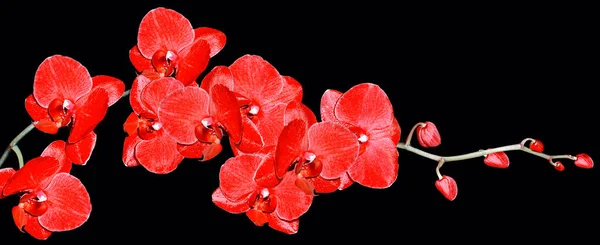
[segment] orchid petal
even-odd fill
[[[59,232],[72,230],[79,227],[88,220],[92,209],[89,195],[86,189],[79,179],[67,173],[58,173],[52,180],[49,185],[45,190],[48,200],[47,200],[49,207],[46,213],[38,217],[40,225],[46,229],[53,232]]]
[[[224,196],[220,188],[218,188],[213,192],[212,196],[212,200],[215,205],[224,210],[230,213],[235,214],[240,214],[250,210],[250,208],[247,201],[246,200],[238,201],[240,202],[235,202],[231,201]]]
[[[17,223],[17,215],[24,215],[20,218],[26,220],[21,223],[22,227],[19,229],[22,231],[24,230],[33,237],[39,240],[47,240],[52,233],[40,225],[37,217],[34,217],[28,214],[22,209],[17,206],[13,208],[13,217]],[[17,212],[22,214],[16,214]]]
[[[288,169],[295,161],[299,157],[303,151],[307,150],[307,147],[305,139],[307,130],[305,121],[298,119],[292,121],[286,126],[283,129],[279,137],[276,148],[275,161],[275,173],[280,179],[284,176]]]
[[[275,173],[275,159],[273,154],[266,154],[263,160],[257,168],[255,173],[254,180],[256,183],[258,185],[265,188],[272,188],[276,186],[280,181]]]
[[[143,113],[148,111],[148,109],[143,105],[142,100],[142,93],[145,88],[152,80],[151,80],[147,77],[143,75],[138,75],[135,79],[130,90],[130,96],[129,94],[130,103],[131,107],[133,110],[137,115],[143,114]]]
[[[261,57],[256,55],[245,55],[237,59],[230,67],[229,67],[234,78],[235,86],[234,92],[236,92],[244,96],[249,99],[264,105],[277,99],[283,87],[283,79],[277,70],[268,62]]]
[[[127,118],[124,124],[123,125],[124,131],[130,136],[137,133],[139,124],[139,117],[134,113],[136,112],[132,112]]]
[[[50,178],[63,170],[63,169],[59,162],[56,158],[47,156],[39,156],[41,157],[34,158],[29,161],[10,178],[4,187],[3,192],[3,196],[9,196],[19,192],[39,189],[43,189],[50,183],[46,179]]]
[[[265,144],[262,136],[255,124],[247,117],[242,117],[242,134],[240,142],[238,144],[234,144],[239,151],[246,153],[253,153],[257,152],[261,150]]]
[[[327,89],[322,96],[320,106],[320,113],[321,121],[325,122],[326,121],[337,121],[337,118],[335,116],[334,112],[335,106],[342,95],[343,93],[339,91],[331,89]]]
[[[159,117],[163,124],[164,130],[174,139],[179,143],[184,144],[194,144],[197,140],[195,133],[195,128],[202,123],[202,119],[208,117],[209,100],[210,100],[208,93],[204,90],[198,87],[186,87],[172,93],[162,100],[159,106]]]
[[[261,211],[253,209],[246,211],[246,216],[257,226],[264,226],[269,220],[268,216],[270,215]]]
[[[269,227],[270,227],[275,230],[282,232],[286,234],[295,234],[298,232],[299,228],[299,220],[297,219],[292,221],[288,221],[281,219],[275,215],[272,214],[268,216],[268,221]]]
[[[260,116],[257,122],[257,127],[261,135],[266,146],[271,146],[276,144],[278,140],[279,135],[285,125],[284,122],[284,117],[285,109],[287,105],[282,103],[278,103],[273,105],[272,103],[270,107],[266,107],[262,109],[263,111],[256,116]]]
[[[68,143],[74,143],[82,139],[95,129],[95,128],[104,118],[108,109],[108,93],[103,89],[97,89],[92,91],[89,95],[76,102],[79,107],[75,110],[73,125],[68,139]]]
[[[161,7],[150,10],[144,17],[143,17],[139,27],[137,41],[137,45],[141,54],[147,59],[151,59],[155,52],[164,48],[168,51],[178,52],[191,44],[194,40],[194,30],[189,20],[179,13],[173,10]]]
[[[92,77],[93,85],[93,89],[100,88],[104,89],[108,94],[109,99],[108,100],[108,105],[111,106],[119,100],[123,94],[125,90],[125,84],[120,80],[114,77],[109,76],[105,75],[100,75]]]
[[[39,130],[45,133],[50,134],[57,134],[60,127],[49,118],[45,118],[35,122],[34,121],[34,126]]]
[[[286,125],[293,120],[300,119],[306,122],[306,126],[309,127],[318,122],[317,121],[315,114],[305,105],[300,102],[292,101],[286,107],[284,117],[284,125]]]
[[[178,63],[177,68],[176,78],[182,82],[186,86],[194,82],[207,67],[210,59],[210,49],[209,45],[205,40],[197,39],[193,44],[187,47],[181,51],[180,55],[180,59]]]
[[[136,44],[129,52],[129,57],[130,61],[136,70],[136,71],[141,72],[148,70],[154,70],[151,59],[149,59],[143,56],[140,52]]]
[[[295,186],[296,175],[292,172],[288,172],[283,178],[280,184],[273,189],[274,194],[277,198],[277,204],[276,213],[278,217],[284,220],[288,221],[292,221],[298,218],[309,210],[313,200],[313,195],[308,195],[300,189]]]
[[[124,141],[123,151],[122,158],[123,162],[126,167],[132,167],[139,166],[139,162],[135,156],[135,151],[137,144],[143,140],[136,133],[126,137]]]
[[[288,76],[281,76],[284,80],[283,87],[278,97],[275,101],[278,101],[284,103],[288,103],[292,101],[301,102],[302,102],[303,95],[303,91],[302,86],[297,80],[292,77]]]
[[[216,66],[207,74],[206,74],[201,82],[200,87],[206,91],[210,92],[212,87],[215,85],[220,84],[226,87],[233,92],[234,85],[233,76],[229,68],[225,66]]]
[[[88,93],[92,88],[92,79],[87,69],[79,62],[67,56],[55,55],[45,59],[40,65],[35,73],[33,89],[33,94],[35,99],[40,106],[47,108],[52,101],[57,98],[67,100],[76,101]]]
[[[219,175],[220,184],[220,188],[224,196],[228,199],[234,202],[238,202],[248,197],[248,195],[256,190],[257,186],[254,180],[255,173],[257,169],[263,161],[264,156],[256,154],[249,154],[247,155],[241,155],[227,160],[221,167]]]
[[[79,141],[75,143],[70,143],[66,145],[66,154],[70,160],[75,164],[82,165],[86,165],[86,164],[90,158],[94,148],[95,148],[97,137],[96,133],[92,131],[85,137]]]
[[[239,108],[237,104],[237,100],[233,93],[226,87],[220,84],[217,84],[212,87],[211,95],[214,106],[215,111],[211,114],[217,121],[221,123],[225,130],[228,134],[230,138],[234,143],[238,143],[241,139],[242,129],[242,121],[240,112]]]
[[[212,28],[206,27],[199,27],[194,30],[196,40],[199,39],[205,40],[209,45],[210,49],[210,57],[213,57],[223,49],[226,43],[226,35],[222,32],[218,30]]]
[[[351,88],[340,97],[335,107],[335,117],[340,121],[354,125],[368,131],[376,129],[383,129],[389,127],[393,122],[394,115],[392,105],[387,95],[378,85],[369,83],[362,83]]]
[[[308,151],[314,153],[317,157],[314,161],[321,161],[323,165],[322,172],[319,174],[326,179],[336,179],[344,175],[351,165],[353,165],[358,155],[360,147],[355,135],[348,129],[342,125],[331,122],[321,122],[310,127],[308,131],[308,140],[309,144]]]
[[[155,114],[157,114],[159,105],[162,100],[168,95],[184,87],[182,83],[176,79],[171,77],[164,77],[153,81],[147,84],[141,94],[141,101],[144,107],[151,111]]]
[[[46,108],[41,107],[35,100],[32,94],[27,97],[25,101],[25,108],[28,114],[29,114],[33,121],[38,121],[45,118],[50,119],[48,111],[48,109]]]
[[[4,196],[3,195],[3,191],[4,187],[8,181],[16,172],[13,168],[3,168],[1,169],[0,170],[0,198],[1,200]]]
[[[338,190],[343,190],[351,186],[354,182],[350,177],[348,173],[344,174],[346,175],[342,175],[342,177],[340,179],[340,187],[339,185]]]
[[[378,140],[370,140],[365,148],[365,151],[357,158],[355,163],[348,171],[350,177],[356,182],[364,186],[377,189],[387,188],[393,184],[397,178],[398,174],[398,151],[395,144],[389,139],[386,138]]]
[[[307,180],[311,182],[315,189],[315,192],[323,194],[328,193],[332,193],[336,191],[339,187],[341,183],[340,179],[337,179],[327,180],[320,176],[318,176],[314,178],[308,178]]]
[[[59,172],[64,172],[69,173],[72,167],[72,161],[68,156],[66,150],[67,143],[65,141],[61,140],[55,140],[46,147],[41,154],[41,156],[44,156],[53,157],[57,159],[59,163],[60,167]]]
[[[189,145],[178,144],[177,148],[178,148],[179,153],[185,157],[185,158],[198,159],[202,158],[206,149],[209,145],[209,144],[198,141],[193,144]]]
[[[151,173],[160,174],[166,174],[175,170],[184,158],[179,152],[177,147],[177,143],[173,141],[170,137],[163,132],[156,137],[150,140],[144,140],[138,143],[135,149],[135,155],[139,163]]]

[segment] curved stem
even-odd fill
[[[436,173],[438,177],[438,179],[442,180],[441,179],[443,178],[440,172],[440,168],[442,167],[445,162],[444,158],[440,159],[436,168]]]
[[[424,127],[425,125],[425,123],[419,123],[415,124],[409,133],[407,137],[405,145],[408,146],[410,146],[410,143],[412,138],[415,131],[418,127]]]
[[[23,158],[21,153],[18,147],[17,146],[18,142],[32,130],[36,127],[34,125],[33,123],[29,125],[23,130],[11,141],[9,145],[5,150],[1,158],[0,159],[0,168],[6,160],[11,150],[13,150],[17,156],[19,160],[19,166],[23,166]]]
[[[19,165],[19,169],[23,167],[24,163],[23,157],[21,152],[18,146],[16,145],[14,145],[12,149],[15,153],[17,156]]]
[[[125,98],[125,97],[129,96],[130,92],[130,90],[128,90],[124,91],[124,92],[121,97],[121,98]]]
[[[552,165],[556,165],[555,164],[552,159],[567,159],[576,160],[576,157],[571,155],[550,155],[543,153],[533,151],[529,148],[525,147],[523,143],[516,144],[498,147],[486,150],[482,150],[475,152],[464,154],[452,156],[441,156],[429,153],[419,149],[413,147],[405,143],[400,142],[397,146],[398,149],[402,149],[416,154],[435,161],[439,162],[443,160],[445,162],[450,162],[471,159],[484,156],[490,154],[498,152],[516,151],[519,150],[548,160]]]

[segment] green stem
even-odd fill
[[[124,92],[121,97],[121,98],[125,98],[125,97],[129,96],[130,92],[130,90],[128,90],[124,91]]]
[[[464,154],[452,156],[441,156],[429,153],[411,146],[406,143],[400,142],[397,146],[398,149],[402,149],[432,160],[438,162],[444,162],[441,164],[448,162],[452,162],[466,160],[485,156],[489,154],[500,152],[515,151],[521,151],[543,158],[547,160],[553,165],[555,165],[554,159],[565,159],[576,160],[576,157],[571,155],[550,155],[538,152],[533,151],[524,145],[527,139],[522,142],[518,144],[516,144],[498,147],[486,150],[482,150],[475,152]]]
[[[423,123],[419,123],[415,124],[409,133],[406,140],[405,144],[406,146],[410,146],[411,140],[413,135],[415,131],[418,127],[423,127],[427,124]]]
[[[21,152],[17,146],[18,142],[31,131],[35,128],[34,124],[33,123],[29,125],[23,130],[11,141],[9,145],[5,150],[1,158],[0,159],[0,167],[1,167],[8,157],[9,154],[11,150],[14,151],[18,158],[20,167],[24,164],[23,162],[23,158]]]
[[[12,149],[15,153],[17,156],[19,165],[19,169],[23,167],[24,163],[23,157],[21,152],[18,146],[16,145],[14,145]]]

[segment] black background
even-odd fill
[[[599,160],[597,105],[597,39],[591,39],[596,31],[588,6],[536,5],[448,5],[426,4],[419,6],[396,4],[347,5],[271,4],[241,6],[233,2],[186,4],[96,4],[90,3],[66,4],[21,1],[0,6],[2,41],[2,127],[0,144],[7,145],[31,120],[24,108],[24,99],[32,92],[33,76],[38,66],[46,57],[56,54],[70,56],[85,65],[92,75],[110,75],[123,79],[128,90],[136,74],[128,58],[128,51],[136,43],[137,29],[142,18],[150,9],[161,6],[174,9],[188,18],[195,27],[207,26],[221,30],[227,35],[227,46],[210,61],[208,70],[215,65],[228,65],[244,54],[260,55],[276,67],[281,74],[295,77],[304,87],[304,103],[317,112],[321,95],[328,88],[344,91],[361,82],[372,82],[380,85],[389,96],[402,129],[402,141],[415,123],[425,121],[435,122],[442,135],[442,145],[429,152],[444,155],[458,154],[519,142],[527,136],[543,140],[548,154],[574,154],[585,152]],[[218,185],[218,168],[232,153],[227,150],[214,160],[203,163],[186,159],[175,172],[165,175],[152,174],[141,168],[126,168],[120,159],[125,135],[121,126],[131,111],[127,98],[111,107],[104,121],[97,127],[98,141],[91,159],[86,166],[75,166],[71,173],[82,180],[91,195],[93,210],[89,221],[76,230],[53,234],[46,243],[74,240],[138,241],[179,240],[201,243],[216,241],[252,243],[271,240],[315,242],[328,241],[416,242],[523,241],[592,239],[598,227],[598,169],[585,170],[574,167],[571,161],[564,161],[567,170],[559,173],[543,159],[520,152],[510,152],[511,166],[507,169],[492,169],[478,159],[448,164],[441,171],[455,178],[459,187],[458,198],[452,202],[446,201],[434,187],[436,163],[408,152],[400,151],[400,171],[396,183],[389,189],[373,190],[355,185],[344,191],[317,197],[308,213],[301,217],[299,234],[286,235],[265,227],[256,227],[243,215],[229,214],[212,204],[211,193]],[[38,243],[35,239],[18,231],[13,223],[10,210],[17,202],[16,196],[0,200],[0,244]],[[66,138],[68,131],[64,128],[56,136],[33,131],[19,143],[26,160],[35,157],[53,140]],[[12,153],[4,167],[17,167],[16,158]]]

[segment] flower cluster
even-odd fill
[[[436,125],[431,122],[417,123],[409,133],[406,142],[400,142],[401,130],[387,94],[375,83],[360,83],[345,91],[330,89],[322,94],[318,115],[303,103],[303,87],[293,77],[280,74],[272,64],[257,55],[243,55],[228,66],[219,65],[207,70],[210,59],[225,47],[226,37],[223,32],[209,27],[193,27],[188,19],[172,9],[156,8],[146,13],[139,26],[137,43],[129,52],[129,58],[138,75],[127,92],[122,81],[114,77],[102,75],[92,77],[84,66],[70,57],[59,55],[50,56],[42,62],[35,75],[32,94],[25,99],[25,107],[34,122],[25,132],[34,128],[49,134],[56,134],[62,127],[70,130],[67,140],[55,140],[38,156],[24,164],[15,142],[8,146],[20,157],[20,169],[0,168],[0,199],[16,195],[20,199],[12,211],[16,227],[38,239],[47,239],[52,233],[75,229],[86,222],[91,212],[90,196],[81,181],[69,173],[73,165],[86,165],[96,145],[97,136],[94,130],[104,118],[109,107],[127,95],[132,111],[123,124],[126,135],[123,144],[122,161],[126,167],[142,167],[153,174],[167,174],[175,171],[184,159],[211,160],[223,151],[224,144],[232,149],[233,155],[220,166],[218,187],[212,194],[213,203],[227,212],[246,215],[256,226],[267,226],[287,234],[298,233],[299,218],[309,210],[316,196],[343,190],[356,183],[361,186],[376,189],[388,188],[397,180],[399,148],[438,161],[436,188],[449,200],[456,199],[458,188],[454,179],[439,172],[445,162],[481,157],[487,166],[507,169],[509,161],[506,151],[521,150],[546,159],[559,171],[564,171],[564,165],[554,159],[571,159],[580,168],[593,168],[593,161],[587,154],[550,156],[543,153],[544,147],[541,141],[527,138],[521,143],[453,157],[440,157],[412,147],[409,140],[415,132],[420,145],[426,149],[441,145],[441,138]]]
[[[124,83],[118,79],[110,76],[102,75],[92,77],[84,66],[74,59],[59,55],[54,55],[44,60],[37,69],[34,79],[33,94],[26,98],[25,107],[33,121],[32,126],[47,134],[56,134],[60,128],[69,127],[69,135],[67,140],[57,140],[48,145],[38,157],[32,159],[16,171],[12,168],[0,168],[0,198],[16,195],[20,196],[18,205],[13,208],[12,213],[16,225],[21,231],[25,231],[37,239],[46,239],[54,232],[60,232],[74,229],[86,222],[91,212],[90,198],[86,189],[80,180],[70,174],[72,164],[85,165],[90,158],[97,139],[94,129],[104,118],[109,107],[120,99],[125,89]]]
[[[124,129],[128,135],[124,142],[123,161],[129,167],[141,165],[152,173],[165,174],[174,171],[184,158],[206,161],[218,155],[223,149],[223,137],[227,138],[234,155],[222,165],[220,172],[220,186],[213,194],[213,202],[226,211],[233,213],[244,213],[257,225],[269,224],[274,229],[290,234],[298,232],[298,218],[308,210],[316,193],[328,193],[343,189],[355,182],[371,188],[387,188],[396,180],[398,169],[396,145],[400,137],[400,128],[394,116],[392,106],[385,92],[375,84],[366,83],[357,85],[344,93],[333,90],[326,91],[321,102],[321,120],[302,102],[303,92],[301,85],[294,78],[280,74],[269,62],[257,55],[244,55],[228,66],[216,66],[200,80],[199,75],[204,71],[211,56],[216,55],[225,45],[225,35],[220,31],[204,27],[194,29],[185,18],[173,10],[159,8],[151,11],[142,19],[138,35],[138,44],[130,52],[131,61],[139,73],[132,86],[129,100],[133,111],[124,124]]]

